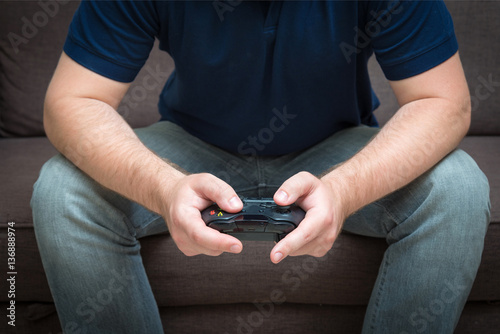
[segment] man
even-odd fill
[[[487,180],[469,156],[455,148],[467,131],[470,121],[470,98],[457,51],[457,45],[450,16],[441,1],[240,2],[236,7],[220,2],[95,1],[83,3],[73,20],[63,54],[47,92],[44,118],[47,135],[61,153],[44,166],[32,200],[37,239],[62,326],[68,333],[84,327],[88,332],[151,333],[162,332],[160,317],[140,259],[138,238],[168,230],[179,249],[188,256],[203,254],[216,256],[224,252],[239,253],[243,249],[240,240],[205,227],[199,212],[214,201],[226,211],[236,212],[243,208],[239,196],[272,196],[280,206],[296,202],[308,213],[297,229],[275,245],[269,257],[275,264],[292,255],[325,256],[341,230],[386,239],[389,244],[368,306],[363,329],[365,333],[453,332],[477,271],[489,218]],[[160,48],[172,54],[176,68],[161,94],[159,106],[163,121],[133,132],[116,110],[129,85],[145,61],[156,37],[160,40]],[[365,62],[374,52],[401,106],[393,118],[379,131],[372,113],[378,103],[371,90]],[[118,300],[91,314],[81,300],[115,282],[119,270],[134,274],[126,294],[115,294]],[[421,324],[414,311],[436,300],[446,284],[457,287],[436,320]],[[214,176],[229,166],[236,171],[227,181]]]

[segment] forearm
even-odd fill
[[[161,201],[171,182],[182,177],[182,173],[173,168],[143,145],[130,127],[112,107],[99,100],[84,98],[67,98],[52,102],[46,103],[44,122],[47,134],[53,145],[79,168],[102,185],[126,197],[143,205],[154,212],[160,213]]]
[[[469,124],[469,110],[460,104],[437,98],[428,98],[409,103],[401,108],[397,113],[365,147],[349,160],[329,172],[321,178],[332,186],[342,200],[346,216],[351,214],[366,205],[406,185],[431,168],[456,147],[467,131]]]

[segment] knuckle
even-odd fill
[[[316,187],[316,182],[317,178],[315,176],[308,172],[304,171],[298,173],[288,180],[287,185],[286,183],[286,188],[295,189],[298,191],[307,193],[311,191],[312,189]]]
[[[201,253],[197,252],[190,250],[183,251],[181,250],[185,256],[192,257],[200,254]]]
[[[317,180],[318,180],[314,175],[309,172],[305,171],[304,171],[297,173],[297,176],[299,176],[301,181],[308,184]]]
[[[169,231],[170,235],[175,243],[179,248],[185,245],[185,243],[184,241],[179,235],[176,231],[171,231],[173,230]]]
[[[172,237],[174,240],[178,249],[185,255],[188,256],[193,256],[198,254],[198,253],[194,251],[186,241],[181,238],[176,238]]]
[[[172,225],[176,228],[179,228],[181,225],[181,221],[182,221],[180,216],[179,216],[178,212],[174,210],[174,211],[171,212],[170,217],[171,217],[170,221]]]
[[[315,257],[322,257],[326,255],[327,251],[321,250],[322,251],[317,251],[312,254]]]
[[[200,174],[201,178],[197,180],[196,186],[204,187],[206,193],[216,198],[224,198],[232,194],[233,190],[231,186],[224,181],[220,179],[214,175],[207,173],[203,173],[205,174]]]
[[[337,235],[335,234],[328,234],[325,239],[326,245],[329,246],[330,249],[331,247],[336,240],[337,239]]]
[[[193,255],[189,255],[193,253],[192,249],[189,244],[190,243],[185,242],[185,240],[181,239],[174,239],[174,241],[178,249],[184,254],[188,256],[192,256]]]
[[[313,236],[311,232],[312,231],[304,231],[302,234],[302,241],[306,244],[312,241],[313,240]]]
[[[310,178],[315,178],[310,172],[306,171],[302,171],[297,174],[303,177]]]
[[[205,254],[209,256],[218,256],[222,254],[223,253],[222,251],[214,250],[212,251],[207,251]]]
[[[330,250],[331,246],[327,244],[320,244],[319,246],[314,249],[311,255],[315,256],[316,257],[321,257],[325,256],[328,252]]]
[[[169,203],[165,218],[167,222],[171,222],[173,224],[177,226],[182,222],[183,215],[182,214],[182,204],[180,205],[176,200],[175,202]]]
[[[202,240],[202,234],[197,230],[193,230],[190,234],[190,238],[194,243],[199,244]]]
[[[197,174],[193,174],[186,177],[189,187],[195,189],[200,187],[200,186],[204,187],[212,185],[214,182],[214,178],[215,178],[212,174],[206,173],[201,173]]]
[[[228,183],[222,182],[224,183],[219,183],[220,191],[223,196],[228,196],[232,194],[233,192],[233,191],[232,187],[227,184]]]

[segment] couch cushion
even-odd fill
[[[2,191],[0,193],[0,222],[14,221],[17,224],[32,226],[32,215],[29,203],[31,198],[33,187],[43,163],[57,152],[46,137],[34,137],[32,138],[0,138],[0,150],[2,157],[2,162],[0,165],[0,183]]]
[[[165,235],[149,237],[142,242],[142,251],[144,264],[159,306],[172,306],[191,305],[266,302],[283,299],[291,303],[318,303],[328,305],[367,305],[383,255],[387,247],[385,240],[343,233],[339,237],[332,248],[324,258],[315,258],[307,256],[290,257],[277,265],[272,264],[268,256],[274,244],[263,242],[245,242],[242,254],[223,254],[218,257],[196,256],[187,258],[178,250],[170,237]],[[500,224],[491,224],[485,242],[485,250],[476,281],[468,300],[498,300],[500,296],[500,287],[493,278],[500,276],[500,261],[497,255],[499,250]],[[197,282],[195,286],[190,282]]]
[[[175,307],[160,307],[160,313],[165,331],[169,333],[202,333],[206,334],[237,333],[268,334],[273,333],[302,334],[316,334],[331,333],[356,334],[360,333],[366,307],[362,306],[339,306],[283,303],[274,305],[230,304],[199,306]],[[464,309],[454,334],[496,334],[500,325],[500,305],[490,304],[483,302],[467,303]],[[61,329],[54,306],[46,303],[17,303],[16,308],[19,314],[25,315],[27,321],[16,322],[15,334],[50,333],[60,333]],[[5,322],[0,323],[0,332],[8,333],[13,329]],[[2,303],[0,307],[8,307],[7,303]]]
[[[278,265],[272,264],[268,258],[273,244],[265,242],[245,242],[243,251],[240,255],[224,254],[218,257],[199,256],[187,257],[180,252],[169,235],[158,235],[141,239],[143,261],[159,306],[177,306],[265,302],[276,302],[284,299],[291,303],[319,303],[335,305],[365,305],[368,300],[383,254],[387,246],[384,240],[347,234],[341,234],[331,251],[323,258],[318,259],[310,257],[290,257]],[[16,248],[21,251],[16,253],[16,269],[18,273],[16,281],[16,302],[31,301],[48,302],[52,300],[37,247],[33,229],[16,223]],[[500,260],[498,256],[500,249],[500,224],[491,224],[486,237],[482,262],[469,299],[475,301],[485,300],[489,301],[500,300],[500,286],[495,278],[500,276]],[[0,238],[5,240],[7,233],[5,223],[0,230]],[[7,254],[7,243],[0,243],[0,251]],[[0,295],[0,302],[8,301],[8,295]],[[6,288],[7,281],[0,281],[0,288]]]
[[[372,290],[384,252],[387,246],[384,240],[348,234],[342,234],[327,255],[321,258],[316,258],[308,256],[290,257],[275,266],[270,260],[269,255],[274,244],[267,242],[243,242],[243,250],[241,254],[231,254],[225,253],[217,257],[199,256],[187,257],[178,250],[170,236],[164,235],[149,237],[142,244],[143,261],[154,293],[160,306],[179,306],[217,304],[230,304],[243,302],[254,303],[285,301],[291,303],[313,303],[340,305],[366,305]]]

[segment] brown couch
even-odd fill
[[[167,333],[356,333],[360,331],[365,309],[386,244],[384,240],[342,234],[324,259],[305,257],[290,258],[276,266],[269,261],[270,244],[265,242],[246,242],[243,254],[214,257],[198,256],[190,258],[182,255],[167,234],[142,239],[142,253]],[[31,210],[29,204],[33,184],[43,163],[57,152],[44,136],[42,124],[42,107],[44,92],[57,62],[71,17],[78,4],[74,1],[45,0],[41,1],[0,1],[0,251],[1,257],[0,302],[3,313],[15,300],[15,327],[10,326],[4,314],[0,321],[0,333],[57,333],[61,330],[40,260],[33,231]],[[488,177],[491,185],[492,216],[479,273],[457,328],[456,333],[498,333],[500,326],[500,66],[500,1],[447,1],[454,19],[473,104],[473,122],[469,133],[460,146],[473,156]],[[119,109],[124,118],[134,127],[144,126],[157,120],[156,106],[158,90],[173,67],[171,59],[155,50]],[[377,65],[372,61],[373,82],[383,104],[376,113],[382,125],[396,109],[395,100]],[[15,235],[15,263],[8,269],[8,227],[13,227]],[[156,80],[158,84],[154,91],[149,91],[142,82]],[[12,275],[16,280],[7,281]]]

